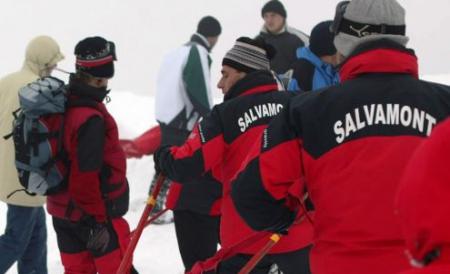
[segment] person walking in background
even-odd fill
[[[450,118],[434,129],[430,137],[417,149],[408,165],[401,182],[397,198],[397,208],[406,242],[407,256],[415,269],[401,274],[431,274],[450,273],[450,221],[448,215],[450,211],[450,174],[448,165],[450,157]]]
[[[339,83],[339,76],[336,68],[337,62],[337,52],[333,42],[334,40],[334,34],[329,30],[332,24],[332,20],[319,23],[312,29],[310,37],[310,43],[309,47],[302,47],[297,49],[297,59],[294,63],[292,69],[293,69],[292,80],[290,81],[287,90],[296,92],[316,90],[330,86],[335,85]]]
[[[182,182],[190,179],[194,179],[206,174],[211,175],[223,184],[222,213],[220,231],[222,248],[230,248],[256,233],[245,224],[237,214],[230,197],[231,184],[241,166],[242,161],[247,157],[248,149],[262,132],[271,119],[277,115],[292,96],[288,93],[280,91],[281,86],[274,75],[270,70],[269,61],[275,54],[274,48],[260,40],[256,41],[246,37],[237,38],[235,45],[226,54],[222,62],[222,77],[218,84],[224,95],[224,102],[214,107],[211,113],[203,119],[191,134],[187,141],[180,146],[162,146],[155,154],[155,168],[174,180]],[[302,274],[309,273],[309,262],[308,257],[312,236],[312,225],[308,221],[304,221],[292,228],[287,236],[257,265],[254,273],[268,273],[274,263],[286,274]],[[262,248],[267,241],[266,237],[236,251],[237,255],[220,263],[218,273],[238,273],[252,255]],[[198,185],[200,189],[206,185]]]
[[[31,273],[42,274],[47,274],[47,234],[44,209],[45,197],[41,196],[31,196],[23,191],[14,192],[24,188],[19,182],[15,161],[14,145],[12,138],[5,140],[1,137],[0,142],[0,200],[7,204],[7,211],[5,232],[0,238],[0,273],[5,273],[16,261],[19,274]],[[30,41],[26,49],[25,61],[21,70],[3,77],[0,81],[0,136],[2,137],[12,132],[13,112],[19,108],[19,99],[18,95],[19,89],[41,77],[48,76],[60,61],[64,58],[56,41],[48,36],[38,36]]]
[[[417,59],[413,51],[405,47],[409,39],[405,34],[405,9],[395,0],[354,0],[338,3],[332,29],[335,34],[334,43],[343,61],[340,65],[341,84],[323,89],[319,92],[309,92],[293,98],[290,103],[270,124],[262,136],[262,141],[255,145],[251,153],[258,156],[248,160],[245,168],[233,184],[231,195],[238,212],[249,226],[257,230],[284,231],[295,217],[296,211],[286,205],[292,192],[301,194],[307,190],[315,208],[314,223],[314,240],[310,255],[311,271],[316,274],[395,274],[411,268],[404,256],[405,244],[394,205],[397,191],[404,170],[413,153],[436,125],[450,115],[450,87],[420,80]]]
[[[205,16],[199,21],[196,32],[191,37],[190,41],[182,46],[173,50],[165,56],[158,75],[155,102],[155,117],[160,125],[161,131],[161,145],[180,145],[184,143],[192,130],[201,117],[205,117],[210,111],[213,105],[212,90],[210,84],[210,72],[211,60],[209,53],[216,44],[221,33],[221,26],[218,20],[211,16]],[[217,251],[220,208],[221,184],[208,177],[204,177],[182,182],[172,182],[167,198],[166,207],[173,210],[176,233],[181,256],[186,270],[189,270],[196,261],[203,260],[213,255]],[[165,193],[160,193],[158,208],[154,211],[162,210]],[[164,187],[167,189],[168,185],[167,181]]]
[[[304,33],[287,25],[287,13],[282,3],[277,0],[271,0],[264,5],[261,11],[261,14],[264,21],[264,24],[257,38],[261,38],[267,43],[273,46],[277,53],[271,61],[271,69],[278,74],[283,74],[291,68],[296,58],[296,50],[300,47],[309,45],[309,37]]]
[[[126,176],[126,161],[124,153],[120,147],[116,122],[102,102],[108,94],[108,82],[114,75],[115,47],[113,43],[97,36],[86,38],[77,43],[74,51],[76,58],[76,73],[70,75],[68,90],[68,101],[64,119],[63,147],[69,161],[67,188],[48,196],[47,209],[52,216],[62,263],[66,273],[95,273],[106,274],[115,273],[118,269],[129,241],[129,225],[123,217],[127,212],[129,205],[129,188]],[[134,269],[130,273],[137,273]]]

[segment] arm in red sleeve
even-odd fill
[[[94,217],[99,222],[104,222],[106,219],[106,211],[101,191],[100,180],[100,171],[103,164],[103,154],[105,138],[105,128],[104,121],[99,116],[95,116],[88,119],[79,129],[72,146],[74,148],[71,156],[70,154],[71,163],[69,179],[69,193],[76,206],[80,208],[87,214]]]
[[[288,111],[282,111],[269,125],[269,127],[264,131],[260,141],[252,149],[249,155],[256,155],[256,157],[250,159],[245,168],[239,175],[232,185],[232,198],[238,212],[247,223],[251,227],[256,230],[268,230],[277,232],[281,232],[285,230],[291,225],[295,218],[297,208],[291,208],[291,200],[295,199],[299,200],[302,195],[301,190],[303,190],[301,148],[301,138],[298,133],[293,131],[295,126],[291,124]],[[298,193],[291,191],[296,188]]]
[[[193,131],[186,142],[182,146],[164,147],[158,152],[156,163],[160,165],[161,171],[174,181],[181,182],[199,177],[210,171],[214,172],[214,167],[221,163],[225,147],[222,128],[217,108],[214,108],[208,116],[204,118],[201,122]],[[218,175],[213,173],[212,176],[217,180]]]

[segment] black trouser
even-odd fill
[[[216,253],[219,240],[219,235],[220,217],[215,217],[196,213],[191,211],[183,210],[174,210],[174,220],[177,239],[179,249],[186,271],[190,270],[193,265],[198,261],[202,261],[212,256]]]
[[[65,273],[115,273],[119,267],[124,256],[120,250],[126,247],[120,246],[124,238],[129,237],[129,230],[128,225],[123,218],[117,218],[108,223],[109,236],[110,236],[107,247],[104,251],[93,250],[87,249],[87,244],[89,236],[89,226],[80,222],[73,222],[63,219],[53,217],[53,226],[56,233],[58,246],[60,253],[62,262],[65,269]],[[132,267],[131,274],[139,273]],[[117,222],[117,226],[113,225]]]
[[[277,265],[279,270],[283,272],[283,274],[310,274],[309,263],[309,256],[310,246],[305,248],[292,252],[269,255],[266,255],[250,273],[253,274],[267,274],[273,264]],[[238,273],[251,257],[250,255],[239,254],[231,258],[220,263],[217,274],[233,274]]]

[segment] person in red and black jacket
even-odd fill
[[[406,242],[407,255],[415,269],[401,274],[431,274],[450,273],[450,219],[448,214],[450,210],[450,171],[449,167],[450,151],[450,117],[434,129],[430,137],[417,149],[404,174],[397,197],[397,210],[399,214]]]
[[[240,169],[242,161],[247,157],[248,148],[252,145],[270,121],[280,112],[291,97],[289,93],[280,91],[281,87],[270,70],[269,61],[275,50],[261,40],[256,41],[246,37],[240,37],[233,48],[225,55],[222,65],[222,77],[218,84],[224,95],[224,102],[214,107],[210,114],[201,121],[191,134],[186,143],[178,147],[163,146],[155,155],[155,168],[175,181],[182,181],[198,177],[205,173],[212,176],[223,184],[223,194],[221,208],[221,245],[225,248],[231,247],[255,233],[238,215],[231,201],[230,193],[232,180]],[[312,237],[312,227],[309,222],[305,221],[292,227],[290,233],[279,242],[256,268],[263,273],[268,273],[272,264],[276,263],[285,274],[294,273],[309,273],[308,255]],[[219,267],[219,273],[237,273],[249,259],[250,255],[254,254],[263,247],[268,238],[264,238],[238,251],[238,255],[221,263]]]
[[[411,155],[436,124],[450,115],[450,87],[419,80],[417,58],[412,50],[404,48],[408,39],[405,35],[404,10],[395,0],[355,0],[339,3],[332,30],[336,33],[334,42],[339,53],[346,57],[340,69],[342,84],[319,91],[296,96],[270,124],[263,134],[262,141],[254,146],[251,153],[256,154],[257,158],[249,159],[245,168],[234,181],[231,196],[239,214],[255,230],[284,231],[293,218],[294,211],[284,205],[291,189],[307,190],[315,207],[313,247],[310,254],[311,272],[317,274],[384,274],[397,273],[410,267],[404,255],[405,246],[398,219],[394,210],[394,198],[402,174]]]
[[[67,189],[59,193],[48,196],[47,210],[53,217],[53,224],[56,234],[62,261],[66,273],[98,273],[109,274],[117,271],[129,240],[129,225],[122,216],[128,211],[129,199],[129,189],[126,177],[126,161],[124,153],[119,145],[118,129],[114,119],[108,112],[105,106],[102,102],[108,94],[107,85],[109,79],[113,77],[115,55],[114,44],[100,37],[89,37],[79,42],[75,47],[76,63],[76,74],[71,75],[68,87],[68,106],[64,120],[63,148],[66,153],[69,165],[68,184]],[[136,273],[133,268],[132,273]]]

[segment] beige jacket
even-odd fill
[[[2,137],[12,132],[12,127],[13,117],[12,112],[19,108],[18,92],[20,88],[41,77],[48,75],[48,68],[52,67],[64,58],[57,43],[51,38],[47,36],[39,36],[30,41],[27,47],[24,65],[20,71],[8,75],[0,79],[0,200],[13,205],[36,207],[41,206],[45,203],[45,198],[41,196],[31,196],[22,191],[16,193],[9,198],[6,197],[14,191],[19,189],[23,189],[18,180],[17,172],[14,164],[15,160],[14,147],[12,138],[5,140]]]

